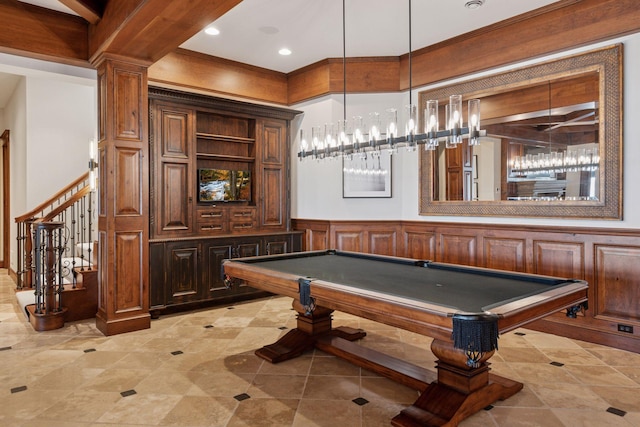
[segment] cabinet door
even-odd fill
[[[180,236],[190,235],[193,231],[193,200],[195,189],[195,175],[193,165],[194,160],[191,152],[193,144],[193,111],[168,104],[158,102],[152,104],[153,121],[152,134],[150,139],[154,164],[152,176],[152,202],[151,229],[155,237]]]
[[[239,240],[234,246],[234,257],[249,257],[256,256],[260,255],[260,241],[256,239],[248,240]]]
[[[199,275],[199,245],[191,242],[172,242],[166,244],[166,248],[165,259],[167,264],[165,267],[167,272],[166,295],[167,305],[174,304],[179,304],[199,300],[200,296],[199,288],[200,284]]]
[[[241,238],[241,237],[235,240],[233,252],[234,257],[249,257],[261,255],[261,238]],[[233,291],[234,295],[256,293],[260,291],[243,283],[241,284],[234,284]]]
[[[233,247],[230,243],[220,242],[206,243],[204,249],[203,284],[204,299],[219,298],[231,294],[232,290],[227,288],[224,283],[222,264],[223,260],[232,258],[232,251]]]
[[[292,251],[291,244],[291,235],[287,234],[272,236],[265,236],[264,241],[264,248],[265,252],[264,255],[274,255],[288,253]]]
[[[259,224],[262,229],[286,230],[288,223],[288,184],[286,155],[288,151],[288,132],[286,121],[270,119],[257,120],[258,173],[259,207]]]
[[[166,304],[165,277],[167,270],[165,267],[165,249],[163,243],[152,243],[150,246],[150,253],[149,258],[150,264],[149,279],[150,277],[149,284],[150,306],[153,310],[154,307],[162,307]]]

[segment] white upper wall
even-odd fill
[[[640,33],[615,40],[525,62],[509,67],[505,67],[435,85],[416,88],[413,92],[413,100],[418,99],[418,92],[505,71],[509,69],[546,61],[619,43],[624,43],[623,56],[624,95],[623,104],[623,221],[532,218],[422,216],[418,214],[419,198],[418,153],[402,152],[392,157],[392,198],[342,199],[342,173],[340,160],[321,161],[307,160],[299,162],[296,157],[299,141],[296,128],[292,134],[292,217],[303,219],[326,219],[401,220],[556,225],[579,226],[583,227],[640,228],[640,199],[636,183],[640,181],[640,168],[634,166],[635,159],[640,158],[640,121],[636,119],[640,114],[640,79],[630,77],[640,75]],[[292,106],[305,114],[296,125],[310,132],[311,126],[319,125],[342,118],[342,95],[334,95]],[[408,103],[408,95],[390,94],[347,95],[348,120],[355,114],[365,116],[374,111],[382,112],[389,107],[401,108]]]
[[[404,192],[401,185],[403,167],[398,156],[392,156],[392,199],[384,199],[387,203],[374,203],[376,211],[371,213],[371,201],[376,199],[343,198],[342,185],[342,159],[327,160],[320,162],[308,159],[301,162],[296,159],[299,142],[299,129],[303,129],[306,134],[310,136],[312,126],[322,126],[326,123],[337,123],[344,115],[342,95],[333,95],[298,105],[294,108],[305,112],[301,120],[299,117],[292,127],[292,165],[292,218],[352,219],[387,218],[400,218],[402,207],[398,202],[402,199]],[[366,118],[370,112],[377,111],[382,112],[391,106],[401,106],[407,103],[403,94],[395,93],[385,93],[372,95],[352,94],[347,95],[347,119],[359,115]],[[387,202],[394,199],[394,203]]]
[[[89,150],[87,141],[96,135],[97,121],[96,72],[93,70],[4,54],[0,54],[0,72],[14,74],[21,77],[3,112],[3,129],[10,129],[10,214],[12,219],[35,207],[80,176],[87,170]],[[15,245],[11,244],[10,267],[16,269]],[[11,226],[11,241],[15,242],[15,227]]]
[[[34,208],[87,171],[89,154],[89,140],[96,137],[97,104],[94,87],[62,81],[58,81],[45,77],[27,77],[27,149],[26,204],[27,210]]]
[[[6,106],[4,110],[5,121],[4,122],[5,129],[9,129],[10,133],[10,158],[9,162],[10,166],[10,224],[14,225],[12,219],[19,215],[17,212],[24,213],[26,204],[26,192],[25,188],[26,182],[26,136],[27,132],[26,95],[26,78],[21,78]],[[15,244],[10,244],[10,267],[16,272],[16,249]],[[10,232],[10,242],[16,242],[16,231],[15,226],[11,226],[9,230],[4,232]]]

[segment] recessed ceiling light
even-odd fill
[[[468,9],[477,9],[481,7],[484,4],[485,0],[470,0],[465,3],[465,7]]]
[[[279,50],[279,54],[285,56],[287,56],[291,54],[292,53],[290,49],[286,48],[282,48]]]
[[[220,31],[216,28],[212,26],[205,28],[204,32],[209,35],[216,35],[220,34]]]
[[[264,26],[259,28],[259,31],[265,34],[272,35],[277,34],[279,31],[279,29],[275,27],[271,26]]]

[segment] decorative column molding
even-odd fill
[[[148,102],[147,73],[148,63],[103,53],[94,63],[98,73],[98,154],[99,180],[98,191],[99,289],[96,325],[106,336],[143,329],[150,328],[149,301],[149,239],[148,202],[149,180],[148,141]]]

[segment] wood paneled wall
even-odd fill
[[[304,250],[335,249],[413,258],[537,274],[583,279],[589,282],[589,309],[577,319],[569,319],[560,313],[533,323],[530,328],[620,348],[640,353],[640,280],[640,231],[636,230],[553,227],[407,221],[334,221],[297,219],[293,221],[294,230],[305,230]],[[618,331],[619,325],[632,326],[632,333]]]

